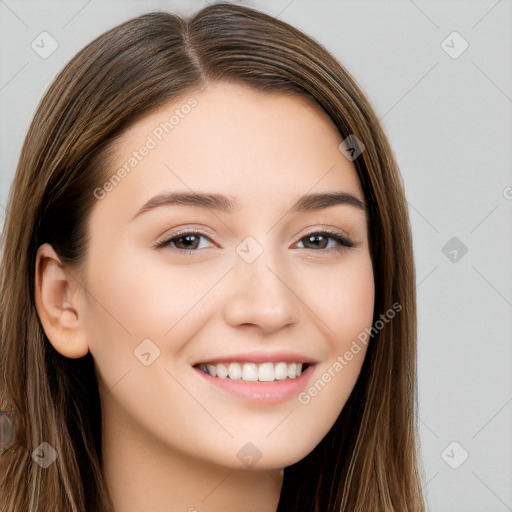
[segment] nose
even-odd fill
[[[224,319],[230,326],[253,325],[267,333],[275,331],[298,321],[300,312],[300,301],[294,291],[294,284],[290,273],[281,266],[276,265],[276,259],[271,256],[270,251],[264,251],[262,255],[250,264],[237,256],[234,270],[231,274],[230,292],[224,304]]]

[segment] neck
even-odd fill
[[[104,417],[102,455],[103,469],[114,507],[112,512],[139,512],[144,509],[154,512],[216,512],[235,511],[256,512],[276,512],[283,480],[283,470],[241,470],[222,467],[196,457],[191,457],[170,447],[148,440],[147,433],[135,432],[126,423],[120,424],[107,416]]]

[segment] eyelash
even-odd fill
[[[328,249],[311,249],[309,250],[324,252],[341,252],[349,248],[355,247],[355,245],[347,238],[339,234],[338,232],[327,229],[325,229],[318,231],[314,231],[307,234],[299,240],[299,242],[310,237],[320,235],[336,241],[339,245],[337,247]],[[158,249],[164,249],[168,248],[169,244],[186,236],[191,235],[203,237],[213,243],[210,237],[199,231],[191,230],[184,231],[174,234],[170,237],[168,236],[158,241],[153,246]],[[191,254],[200,250],[200,249],[187,250],[183,249],[172,248],[170,249],[187,254]]]

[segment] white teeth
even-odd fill
[[[292,363],[288,365],[287,366],[287,376],[290,378],[295,378],[296,374],[296,363]]]
[[[236,380],[240,380],[242,376],[242,372],[241,367],[239,363],[231,363],[229,366],[229,378],[232,379]]]
[[[270,382],[274,380],[274,374],[275,376],[274,368],[274,364],[269,362],[270,363],[264,363],[259,366],[258,376],[258,380],[261,381],[266,382]]]
[[[276,363],[268,362],[259,364],[251,363],[231,362],[233,363],[205,364],[203,363],[199,365],[200,369],[212,376],[224,379],[241,380],[248,382],[271,382],[277,380],[294,379],[302,374],[303,363],[288,363],[282,362]]]
[[[251,382],[255,382],[258,381],[258,368],[256,364],[254,363],[245,363],[244,365],[243,363],[242,374],[242,380]]]
[[[216,375],[217,377],[217,372],[216,367],[215,365],[207,364],[206,367],[206,372],[215,377]]]
[[[277,380],[283,380],[287,378],[287,367],[286,363],[279,363],[275,365],[275,367],[274,372],[276,381]]]
[[[228,370],[225,365],[221,364],[217,364],[219,365],[216,365],[216,371],[217,377],[221,378],[225,378],[224,379],[228,377]]]

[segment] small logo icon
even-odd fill
[[[448,259],[454,263],[457,263],[468,251],[467,247],[460,239],[456,237],[452,237],[441,249],[443,253]]]
[[[11,417],[4,411],[0,409],[0,452],[8,449],[14,444],[15,440],[15,434],[14,423]]]
[[[354,134],[350,134],[338,147],[339,150],[348,160],[353,161],[360,155],[362,154],[365,149],[364,145]]]
[[[262,455],[261,451],[252,443],[248,442],[237,452],[237,456],[240,461],[248,467],[252,467],[261,459]]]
[[[32,459],[37,463],[44,469],[46,469],[55,462],[58,457],[58,453],[51,445],[46,442],[42,442],[32,453]]]
[[[251,263],[255,261],[263,252],[263,247],[258,243],[254,237],[248,236],[236,247],[236,251],[239,256],[247,263]]]
[[[457,59],[466,51],[469,46],[468,42],[467,42],[459,32],[453,30],[441,43],[441,48],[453,59]]]
[[[144,339],[134,350],[134,354],[137,359],[145,366],[149,366],[160,356],[161,352],[157,345],[153,341],[149,339]]]
[[[469,456],[468,452],[456,441],[452,441],[441,453],[441,458],[453,469],[457,469],[466,461]]]
[[[31,43],[31,47],[42,59],[46,59],[50,57],[57,49],[59,45],[57,41],[47,32],[43,30]]]

